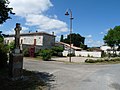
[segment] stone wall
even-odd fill
[[[94,52],[82,51],[75,51],[75,56],[80,56],[89,57],[87,56],[92,57],[101,57],[102,52],[98,52],[92,51]],[[63,51],[63,56],[67,56],[68,55],[68,51]]]

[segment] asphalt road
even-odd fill
[[[60,62],[50,61],[38,61],[28,60],[24,60],[24,68],[29,70],[42,72],[46,72],[54,75],[54,79],[55,80],[50,82],[52,86],[49,90],[120,90],[120,64],[106,65],[91,65],[79,64],[71,63],[73,64]]]

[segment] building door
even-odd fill
[[[36,39],[34,39],[34,45],[36,45]]]

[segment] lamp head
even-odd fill
[[[67,16],[69,15],[68,11],[64,14]]]

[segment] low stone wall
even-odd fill
[[[75,56],[79,56],[90,57],[101,57],[102,52],[97,52],[93,51],[95,52],[83,51],[75,51]],[[67,56],[68,55],[68,51],[63,51],[63,56]]]
[[[101,57],[102,52],[98,52],[92,51],[94,52],[84,51],[75,51],[75,55],[78,56],[82,56],[89,57],[87,56],[92,57]]]

